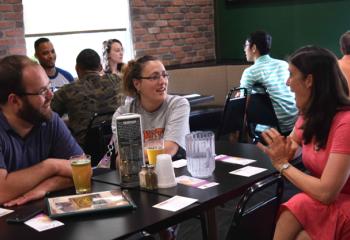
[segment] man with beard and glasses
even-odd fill
[[[35,41],[34,45],[35,51],[35,56],[40,63],[40,64],[44,69],[51,82],[51,86],[53,89],[62,87],[64,85],[74,81],[74,79],[72,75],[68,72],[62,69],[55,66],[56,58],[56,53],[53,45],[49,39],[47,38],[40,38]]]
[[[14,55],[0,59],[0,205],[9,206],[20,205],[30,201],[44,197],[47,192],[61,189],[72,186],[72,176],[70,164],[67,159],[71,156],[83,154],[82,150],[72,136],[64,123],[57,114],[52,111],[50,106],[53,94],[50,88],[50,82],[43,68],[37,63],[24,56]]]

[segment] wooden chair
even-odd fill
[[[226,238],[227,240],[231,239],[268,240],[272,239],[275,227],[276,218],[283,194],[284,185],[282,176],[278,174],[256,183],[248,189],[246,191],[240,199],[236,207],[233,220]]]

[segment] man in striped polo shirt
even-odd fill
[[[286,84],[286,82],[289,76],[288,63],[284,61],[272,58],[269,55],[271,47],[272,37],[267,33],[263,31],[257,31],[250,34],[246,40],[244,47],[247,61],[255,63],[243,71],[240,83],[240,87],[247,88],[249,95],[252,92],[253,86],[258,85],[264,87],[269,94],[283,135],[287,135],[292,131],[297,115],[297,108],[296,108],[294,95]]]

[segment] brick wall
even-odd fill
[[[147,54],[159,56],[165,65],[172,65],[205,61],[215,59],[214,11],[213,0],[130,0],[130,7],[131,19],[133,30],[134,49],[137,57]]]
[[[24,37],[23,11],[22,1],[20,0],[0,0],[0,58],[10,54],[26,54],[25,42]]]
[[[200,62],[215,59],[214,11],[213,0],[130,0],[130,7],[131,19],[133,30],[134,49],[137,57],[147,54],[155,55],[161,58],[165,65],[175,65],[179,64]],[[0,58],[9,54],[26,54],[24,35],[23,12],[22,0],[0,0]]]

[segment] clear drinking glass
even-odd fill
[[[157,155],[165,153],[164,152],[164,139],[160,137],[156,137],[149,139],[145,140],[144,147],[146,149],[148,161],[149,163],[150,164],[155,166],[157,161]]]
[[[70,157],[70,161],[72,169],[72,172],[74,184],[76,191],[77,194],[87,193],[91,192],[91,182],[92,172],[91,163],[91,159],[90,155],[88,155],[82,154],[84,155],[74,156]]]
[[[187,134],[185,139],[186,141],[187,168],[193,177],[206,178],[212,175],[215,168],[215,146],[214,133],[210,131],[195,131]]]

